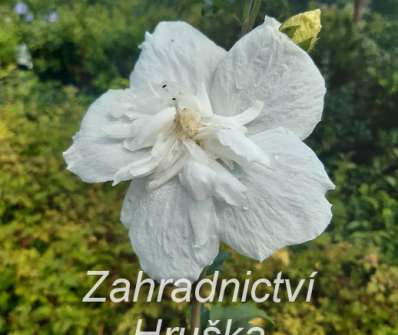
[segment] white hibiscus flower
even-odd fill
[[[153,278],[180,278],[197,279],[203,268],[211,263],[218,253],[220,241],[225,242],[242,254],[258,260],[263,260],[282,247],[311,240],[320,234],[331,221],[331,207],[324,194],[334,187],[317,156],[301,141],[310,134],[321,118],[325,88],[324,80],[309,56],[278,29],[280,24],[272,18],[266,18],[265,22],[239,40],[228,53],[185,22],[160,22],[152,34],[146,33],[141,55],[131,75],[131,87],[123,90],[110,90],[90,106],[74,139],[73,144],[64,154],[69,170],[81,177],[84,182],[118,182],[134,179],[125,198],[120,219],[129,231],[130,240],[144,270]]]

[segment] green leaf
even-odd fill
[[[202,303],[201,308],[201,327],[202,331],[207,325],[208,327],[208,321],[210,318],[210,310],[207,308]]]

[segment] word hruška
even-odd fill
[[[227,335],[250,334],[265,335],[265,331],[261,328],[256,326],[251,327],[248,329],[241,327],[233,327],[233,319],[227,319],[225,326],[225,331],[223,335]],[[191,334],[196,335],[202,334],[205,335],[215,334],[220,335],[222,334],[221,330],[217,327],[221,320],[208,320],[208,325],[201,333],[199,328],[194,328],[193,333],[191,330]],[[142,319],[138,319],[135,335],[160,335],[161,333],[162,324],[163,320],[159,319],[157,322],[156,331],[141,331]],[[176,334],[179,335],[184,335],[186,329],[183,327],[169,327],[165,329],[164,335],[169,335]]]
[[[275,279],[271,280],[263,278],[253,280],[251,277],[251,271],[247,271],[247,278],[242,282],[235,278],[229,279],[219,279],[219,271],[215,272],[212,277],[199,280],[197,284],[193,287],[192,283],[186,279],[162,279],[158,284],[158,289],[155,294],[156,282],[152,279],[148,278],[144,279],[142,270],[139,272],[135,283],[135,288],[131,291],[131,284],[129,280],[124,278],[120,278],[113,280],[111,289],[108,297],[98,295],[97,290],[104,284],[111,271],[87,271],[87,276],[98,276],[99,278],[82,299],[83,302],[106,302],[108,299],[114,303],[127,302],[138,302],[141,293],[146,294],[146,301],[150,302],[154,301],[158,302],[162,301],[166,287],[173,285],[170,296],[173,301],[177,303],[190,302],[194,293],[196,300],[202,303],[207,303],[217,301],[222,302],[227,289],[232,302],[240,301],[245,302],[250,299],[257,303],[261,303],[270,300],[275,303],[280,303],[285,296],[288,302],[292,302],[296,301],[302,291],[303,296],[308,303],[311,299],[317,272],[312,272],[308,279],[301,279],[295,284],[290,281],[290,279],[282,278],[282,272],[278,273]],[[282,290],[286,291],[285,295],[281,295]]]

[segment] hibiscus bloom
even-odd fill
[[[141,47],[142,51],[131,75],[131,88],[108,91],[90,106],[74,139],[73,145],[63,154],[70,170],[86,182],[125,181],[134,179],[129,188],[123,204],[121,220],[128,230],[131,242],[143,268],[153,279],[170,278],[197,279],[204,267],[210,264],[218,254],[220,242],[224,242],[246,256],[259,260],[263,260],[282,247],[315,239],[331,221],[331,207],[324,194],[334,187],[322,164],[312,150],[302,142],[312,131],[321,118],[325,89],[324,79],[308,54],[281,32],[277,21],[267,17],[264,23],[240,39],[228,52],[214,43],[196,29],[184,22],[160,22],[152,34],[147,33]]]

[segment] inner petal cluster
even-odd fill
[[[187,138],[192,139],[197,135],[202,124],[202,119],[200,113],[194,111],[188,108],[184,108],[176,113],[175,121],[176,133],[177,138],[182,140]]]
[[[176,176],[194,200],[202,200],[215,197],[233,206],[245,206],[245,196],[246,188],[232,172],[236,165],[244,169],[267,167],[269,160],[263,152],[246,135],[247,130],[246,125],[254,120],[261,111],[263,104],[257,102],[236,116],[226,117],[214,114],[206,90],[200,90],[193,93],[173,83],[164,83],[160,85],[149,85],[153,94],[151,107],[157,106],[152,114],[141,114],[130,109],[126,100],[128,113],[119,117],[118,122],[127,122],[123,127],[119,126],[113,129],[106,129],[107,136],[123,138],[124,149],[134,153],[140,153],[139,158],[118,170],[114,178],[114,184],[121,181],[141,177],[148,177],[147,189],[152,190],[160,187]]]

